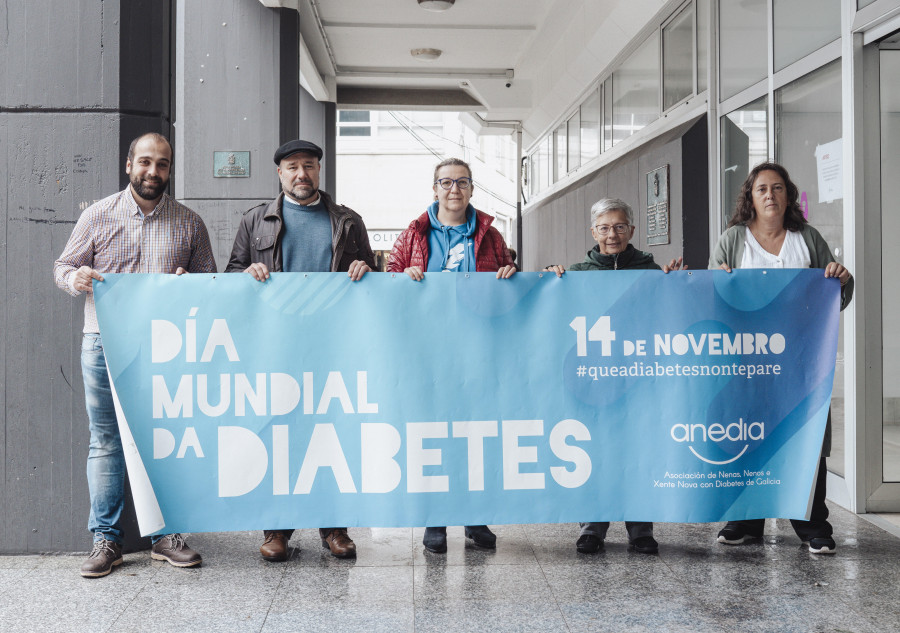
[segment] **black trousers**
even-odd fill
[[[827,471],[824,454],[820,458],[811,511],[810,520],[795,520],[791,519],[791,523],[798,537],[803,541],[808,541],[813,538],[830,537],[833,533],[833,528],[827,520],[829,512],[825,503]],[[754,519],[729,522],[730,523],[740,525],[745,533],[757,536],[763,536],[765,519]]]

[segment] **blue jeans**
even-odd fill
[[[124,506],[125,462],[100,334],[86,332],[83,336],[81,359],[87,413],[89,418],[90,438],[87,466],[87,476],[91,508],[87,527],[97,541],[102,538],[121,544],[124,533],[121,526],[121,517]],[[155,535],[150,539],[154,544],[165,535]]]
[[[120,544],[123,538],[121,519],[124,503],[125,463],[100,334],[86,332],[83,337],[81,359],[87,415],[89,419],[90,439],[87,463],[87,476],[91,508],[87,528],[94,534],[94,541],[102,537]]]

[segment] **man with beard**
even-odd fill
[[[131,141],[125,168],[131,182],[126,189],[88,207],[78,220],[63,252],[54,264],[54,278],[58,287],[74,296],[87,292],[81,358],[90,434],[87,474],[91,505],[88,526],[93,535],[93,550],[80,569],[83,577],[104,577],[123,561],[121,551],[123,532],[120,519],[124,504],[125,463],[96,315],[92,291],[92,280],[103,282],[103,273],[162,273],[179,275],[187,272],[214,273],[216,268],[207,230],[201,217],[166,194],[172,160],[172,149],[166,138],[157,133],[148,133]],[[201,556],[188,547],[180,534],[154,535],[151,558],[166,561],[177,567],[192,567],[201,565]]]
[[[254,207],[245,212],[236,236],[226,272],[247,272],[260,282],[266,282],[271,272],[347,272],[351,280],[357,281],[375,267],[374,254],[369,244],[366,228],[360,215],[348,207],[336,204],[326,192],[319,190],[322,149],[309,141],[295,140],[286,143],[277,149],[274,158],[282,190],[274,200]],[[343,526],[319,529],[322,546],[339,558],[352,558],[356,556],[356,547]],[[264,530],[264,542],[259,550],[264,560],[281,563],[289,558],[287,544],[293,529]]]

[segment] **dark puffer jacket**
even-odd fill
[[[640,269],[660,270],[660,266],[654,262],[653,255],[636,249],[632,244],[629,244],[623,252],[611,255],[601,253],[598,246],[594,246],[586,255],[583,261],[573,265],[567,270],[574,271],[607,270]]]

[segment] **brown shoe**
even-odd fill
[[[283,531],[265,531],[265,541],[260,548],[260,552],[264,560],[271,562],[283,562],[287,560],[288,556],[287,544],[288,542],[288,537]]]
[[[330,549],[332,556],[339,558],[356,558],[356,547],[354,543],[350,538],[346,528],[333,528],[322,539],[322,544],[324,548]]]
[[[192,567],[201,565],[202,559],[199,553],[191,549],[186,543],[181,534],[175,533],[163,537],[152,546],[151,551],[151,558],[155,560],[164,560],[177,567]]]
[[[111,572],[113,567],[122,564],[123,560],[121,552],[121,546],[114,542],[101,537],[99,540],[94,541],[92,550],[88,557],[82,565],[80,572],[82,576],[87,578],[102,577],[107,575]]]

